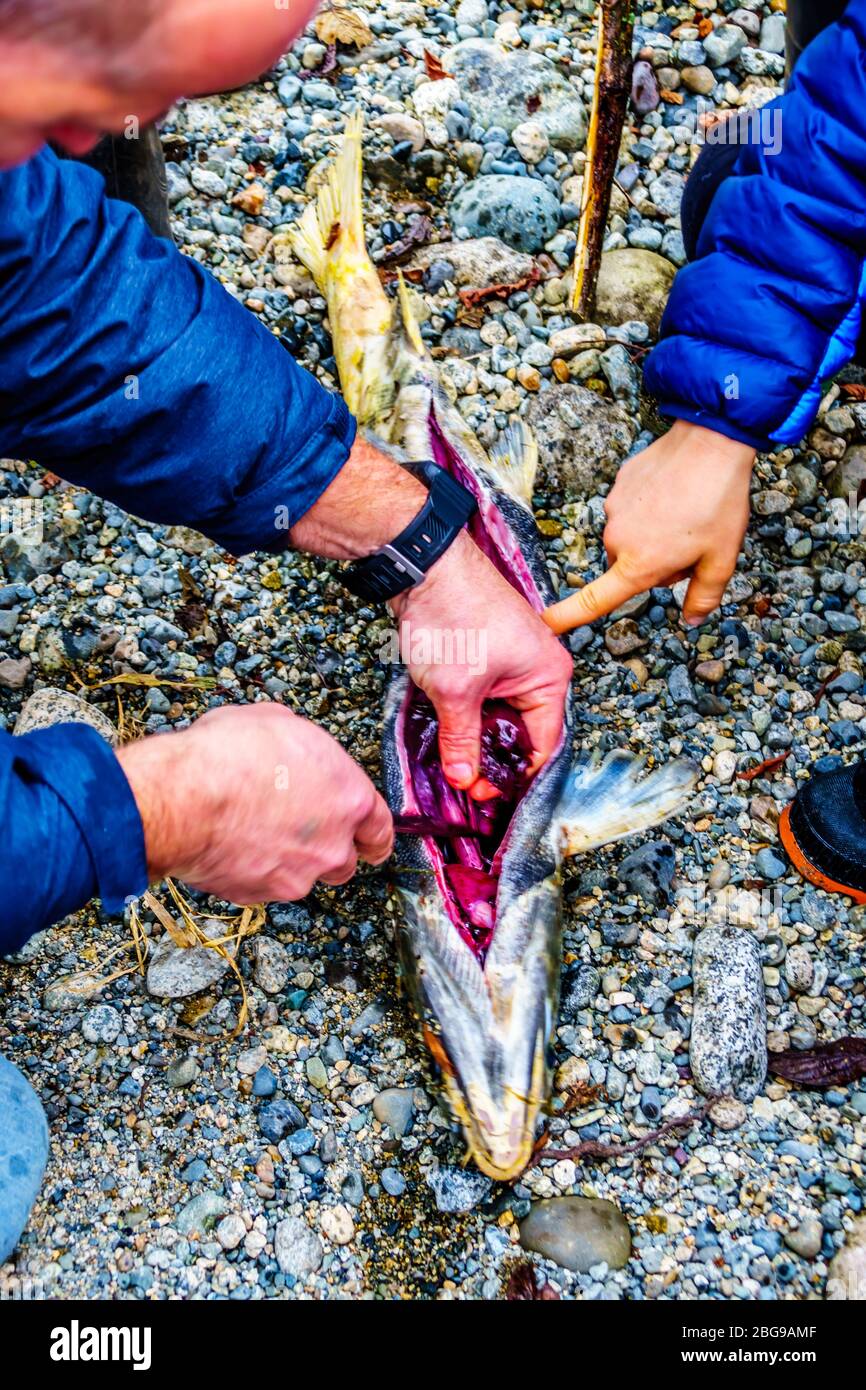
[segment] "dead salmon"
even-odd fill
[[[556,1018],[561,960],[561,870],[564,859],[650,828],[683,808],[697,777],[695,765],[682,759],[643,775],[642,761],[624,753],[573,760],[575,709],[569,700],[557,749],[536,777],[526,778],[532,751],[520,713],[500,700],[487,703],[482,714],[482,773],[500,794],[481,804],[447,784],[439,759],[437,719],[432,704],[400,668],[387,698],[382,757],[386,792],[398,830],[395,879],[404,912],[400,932],[403,961],[428,1046],[441,1072],[447,1098],[479,1169],[499,1180],[518,1175],[531,1157],[538,1114],[549,1093],[547,1046]],[[295,250],[325,296],[343,393],[360,423],[408,466],[433,459],[473,492],[479,506],[469,528],[475,542],[539,614],[555,600],[531,506],[537,458],[534,440],[520,420],[512,425],[488,453],[446,395],[412,314],[409,290],[400,278],[396,298],[390,301],[365,250],[362,211],[361,120],[352,115],[326,180],[290,234]]]

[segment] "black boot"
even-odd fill
[[[858,903],[866,904],[866,761],[861,761],[831,771],[815,775],[803,786],[792,803],[784,811],[779,823],[780,838],[794,868],[805,878],[828,891],[843,893]]]

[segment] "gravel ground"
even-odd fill
[[[807,766],[860,752],[866,728],[862,659],[866,572],[855,501],[866,470],[866,407],[836,383],[808,440],[758,463],[751,533],[720,618],[686,633],[672,591],[653,590],[594,631],[573,636],[581,744],[696,757],[704,773],[690,814],[645,848],[620,847],[568,870],[563,1005],[553,1044],[556,1079],[549,1129],[556,1149],[588,1139],[625,1143],[703,1104],[695,1081],[733,1092],[698,1124],[630,1156],[592,1165],[545,1161],[502,1189],[459,1165],[461,1153],[400,989],[393,958],[394,911],[383,874],[361,873],[351,887],[268,909],[265,927],[239,949],[251,1018],[238,1038],[239,980],[214,954],[162,952],[161,972],[122,974],[91,995],[80,985],[129,966],[129,928],[90,909],[45,934],[0,971],[0,1051],[30,1075],[51,1118],[51,1156],[43,1190],[16,1257],[1,1273],[71,1298],[498,1298],[523,1242],[536,1250],[537,1276],[566,1298],[823,1298],[831,1259],[845,1241],[862,1261],[866,1086],[809,1094],[762,1076],[764,1054],[864,1030],[863,911],[805,886],[789,869],[775,827]],[[336,72],[303,77],[328,57],[311,34],[256,87],[182,106],[165,127],[175,232],[185,252],[202,261],[332,387],[334,366],[322,301],[281,240],[353,103],[367,113],[368,235],[375,256],[430,218],[435,239],[497,235],[511,245],[465,243],[417,254],[416,295],[450,390],[487,444],[517,411],[528,414],[543,443],[536,509],[557,586],[565,592],[601,568],[602,499],[622,456],[660,428],[640,390],[639,366],[682,251],[677,212],[701,107],[760,104],[780,88],[785,27],[779,4],[638,5],[639,92],[614,199],[596,327],[576,329],[565,305],[577,207],[593,49],[592,20],[557,3],[520,12],[482,0],[457,6],[397,3],[368,17],[373,43],[341,50]],[[214,702],[277,699],[321,722],[377,777],[386,622],[345,595],[328,564],[304,557],[230,559],[184,528],[149,526],[31,466],[6,462],[6,492],[43,500],[44,545],[0,547],[0,717],[12,729],[21,703],[40,686],[81,691],[126,734],[179,726]],[[479,95],[472,73],[500,63],[495,93],[526,80],[538,54],[542,102],[513,130],[513,103]],[[543,278],[467,314],[458,286],[524,279],[532,253]],[[717,962],[746,1015],[731,1028],[706,1029]],[[164,683],[210,678],[216,687],[100,685],[117,673],[157,674]],[[425,82],[424,48],[442,56],[461,83]],[[786,754],[778,768],[742,781],[739,773]],[[198,899],[202,918],[230,909]],[[145,908],[145,932],[162,934]]]

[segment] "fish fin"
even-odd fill
[[[288,236],[295,253],[313,276],[320,290],[326,294],[329,269],[347,247],[352,246],[364,251],[364,239],[362,196],[362,140],[363,118],[357,109],[348,117],[337,156],[326,171],[313,203],[309,204],[299,221],[289,229]]]
[[[554,830],[559,834],[561,852],[566,856],[581,854],[633,834],[647,830],[684,809],[699,775],[698,765],[687,759],[678,759],[659,767],[641,778],[644,760],[623,751],[611,752],[602,762],[598,756],[581,761],[570,773],[558,810]]]
[[[538,447],[533,433],[522,419],[517,418],[501,433],[489,453],[489,471],[494,480],[507,492],[518,501],[530,507],[534,489],[538,463]]]
[[[427,349],[421,336],[419,327],[412,309],[408,286],[401,270],[398,270],[398,295],[399,317],[408,341],[412,349],[421,356],[427,357]]]

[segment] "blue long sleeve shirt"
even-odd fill
[[[278,341],[205,270],[152,233],[134,208],[106,197],[102,178],[84,165],[59,160],[47,149],[19,168],[0,172],[0,457],[27,458],[151,521],[192,525],[235,554],[284,548],[287,525],[294,525],[320,496],[348,458],[356,427],[344,403],[294,362]],[[110,912],[147,887],[142,825],[128,784],[110,748],[89,727],[65,725],[15,738],[0,732],[0,797],[4,842],[0,865],[0,954],[11,952],[35,932],[98,894]]]
[[[646,361],[645,382],[664,413],[717,431],[758,448],[798,442],[816,416],[824,381],[848,362],[857,347],[866,295],[866,0],[851,0],[842,19],[822,32],[806,49],[784,95],[763,109],[749,141],[743,145],[732,172],[717,188],[700,232],[696,259],[678,272],[662,321],[660,341]]]

